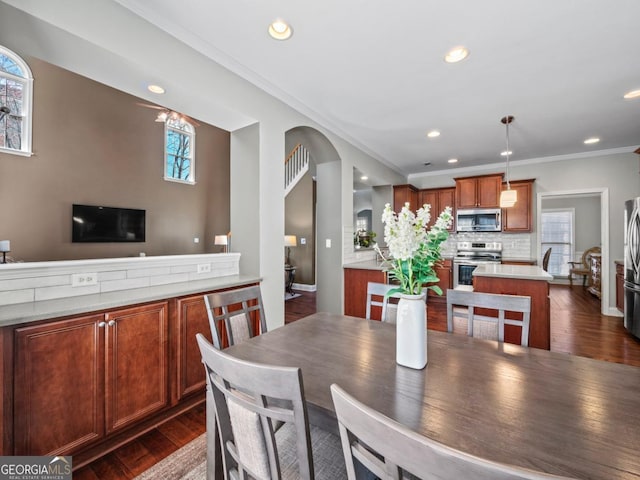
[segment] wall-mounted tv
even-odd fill
[[[145,242],[145,210],[74,204],[72,214],[72,242]]]

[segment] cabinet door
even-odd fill
[[[416,188],[411,185],[396,185],[393,187],[394,191],[394,211],[399,212],[402,208],[406,202],[409,202],[411,210],[415,211],[417,209],[418,197],[418,192]]]
[[[447,230],[450,232],[455,232],[455,192],[456,192],[455,188],[446,188],[438,190],[438,210],[436,214],[432,218],[432,222],[434,222],[438,215],[448,206],[452,208],[453,220],[449,229]]]
[[[168,335],[167,302],[158,303],[109,312],[104,316],[107,322],[106,331],[105,379],[106,385],[106,423],[107,433],[123,428],[152,413],[168,406]]]
[[[502,178],[499,174],[494,176],[477,177],[477,206],[483,208],[495,208],[499,207],[500,194],[502,187]]]
[[[435,266],[435,270],[437,277],[438,275],[439,280],[437,284],[441,289],[443,293],[439,295],[432,290],[428,290],[428,296],[438,298],[446,299],[446,293],[447,289],[452,288],[452,260],[445,259]]]
[[[511,189],[517,191],[517,199],[516,204],[512,207],[502,209],[503,232],[532,232],[532,182],[511,182]],[[506,182],[502,187],[506,190]]]
[[[426,227],[430,227],[434,224],[438,214],[439,214],[439,199],[438,190],[423,190],[419,192],[419,207],[425,204],[429,204],[431,207],[431,216],[430,221]]]
[[[177,401],[191,394],[203,391],[206,385],[204,367],[202,363],[200,351],[196,339],[196,333],[202,333],[208,341],[213,342],[203,295],[199,295],[177,300],[177,320],[176,341],[177,387]]]
[[[91,442],[104,436],[104,330],[102,326],[103,315],[94,315],[66,320],[56,321],[42,325],[15,329],[16,360],[15,373],[15,406],[14,411],[15,455],[41,455],[72,454]]]
[[[456,179],[456,206],[458,209],[463,208],[473,208],[477,207],[477,182],[475,177],[466,178]]]

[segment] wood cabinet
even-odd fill
[[[534,180],[530,179],[510,182],[511,189],[517,191],[517,199],[516,204],[512,207],[502,209],[502,228],[503,232],[521,233],[532,231],[532,188]],[[502,183],[502,189],[506,190],[506,183]]]
[[[439,214],[449,205],[452,209],[452,214],[455,219],[455,208],[456,202],[455,195],[456,189],[452,187],[448,188],[432,189],[424,189],[419,191],[418,199],[418,205],[419,207],[425,204],[431,205],[431,216],[429,224],[427,225],[429,228],[435,224]],[[449,232],[455,232],[455,220],[454,220],[449,228]]]
[[[444,259],[436,265],[435,270],[440,282],[436,283],[442,289],[442,295],[439,295],[432,290],[428,290],[428,297],[433,300],[439,299],[446,302],[446,293],[448,288],[453,288],[453,280],[452,259]]]
[[[599,298],[601,298],[601,254],[592,254],[590,257],[590,284],[587,290],[594,295]]]
[[[168,327],[167,302],[160,302],[101,314],[84,316],[15,329],[16,351],[14,405],[15,455],[40,455],[71,454],[110,433],[120,430],[169,405],[168,372]]]
[[[176,321],[174,326],[176,369],[176,401],[181,400],[195,393],[204,391],[206,384],[205,376],[199,348],[195,337],[197,333],[202,333],[212,343],[211,331],[203,295],[196,295],[177,299],[176,304]],[[222,341],[226,343],[226,334]]]
[[[367,287],[367,282],[387,283],[387,276],[385,272],[380,270],[349,268],[344,268],[344,315],[366,318],[366,309]],[[380,313],[375,312],[378,316],[374,318],[379,318]]]
[[[403,185],[394,185],[393,189],[394,195],[394,202],[393,206],[395,212],[400,212],[405,203],[409,202],[410,206],[410,210],[415,211],[418,207],[418,190],[412,185],[407,184]]]
[[[491,174],[480,176],[459,178],[455,178],[456,184],[456,209],[471,208],[498,208],[500,194],[502,187],[502,174]]]
[[[619,311],[624,312],[624,263],[617,261],[615,262],[616,268],[616,306]]]

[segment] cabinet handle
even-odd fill
[[[106,326],[106,322],[102,321],[98,323],[98,327],[102,328]]]
[[[108,326],[112,327],[113,326],[117,323],[116,322],[115,320],[111,320],[108,322]]]

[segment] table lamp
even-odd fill
[[[2,252],[2,263],[6,263],[6,253],[10,251],[10,241],[8,240],[0,240],[0,252]]]
[[[223,247],[223,253],[227,253],[228,245],[229,244],[227,235],[215,235],[214,245],[222,245]]]
[[[294,235],[285,235],[284,238],[284,243],[287,248],[286,264],[290,265],[290,247],[296,247],[297,245],[297,237]]]

